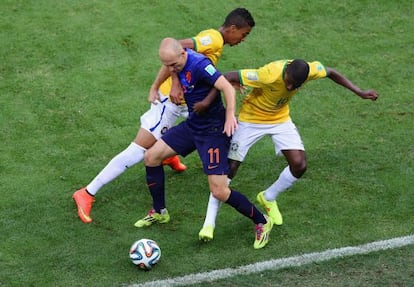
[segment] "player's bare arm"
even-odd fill
[[[224,76],[220,76],[215,83],[214,87],[223,92],[226,104],[226,119],[224,127],[223,133],[226,133],[227,136],[231,136],[238,127],[237,120],[235,116],[236,104],[236,94],[235,90],[231,84]]]
[[[240,80],[239,76],[238,71],[232,71],[224,73],[223,74],[223,75],[232,85],[237,84],[241,85],[240,84]]]
[[[149,102],[153,103],[157,103],[157,100],[158,102],[160,98],[159,97],[158,91],[162,83],[170,76],[170,72],[167,67],[163,65],[160,69],[156,78],[150,88],[148,99]]]
[[[176,73],[173,73],[171,74],[172,82],[170,93],[170,98],[172,102],[178,105],[182,103],[183,99],[183,90]]]
[[[194,50],[194,41],[190,38],[185,38],[187,39],[183,39],[179,40],[179,42],[183,48],[188,48]]]
[[[362,90],[343,75],[334,69],[332,68],[326,67],[327,73],[327,77],[334,81],[336,83],[350,90],[356,94],[357,95],[364,99],[369,99],[374,101],[377,100],[378,96],[379,96],[377,92],[373,90]]]

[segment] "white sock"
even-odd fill
[[[287,166],[281,173],[278,178],[270,187],[265,190],[264,195],[265,199],[269,201],[272,201],[276,199],[278,195],[292,186],[298,179],[292,175],[290,171],[289,166]]]
[[[217,199],[210,193],[210,195],[207,209],[205,221],[203,225],[203,227],[210,225],[214,227],[215,227],[215,223],[217,215],[222,203],[221,201]]]
[[[113,158],[89,184],[87,185],[87,189],[90,194],[95,195],[103,186],[116,178],[121,174],[127,169],[142,161],[144,157],[145,149],[134,142],[132,142],[127,148]]]

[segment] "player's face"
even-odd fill
[[[300,84],[293,81],[293,79],[290,79],[287,71],[285,71],[284,80],[285,85],[287,90],[290,91],[292,91],[299,88],[302,84],[301,82]]]
[[[248,36],[252,29],[250,26],[241,28],[238,28],[234,25],[233,24],[230,28],[230,30],[227,36],[226,43],[230,45],[230,46],[234,46],[240,43],[245,40],[246,37]]]
[[[170,72],[174,72],[177,73],[181,71],[184,67],[186,62],[186,55],[184,51],[183,52],[179,54],[167,59],[162,59],[162,63],[168,68]]]

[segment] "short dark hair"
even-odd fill
[[[301,59],[296,59],[291,62],[288,65],[286,69],[287,74],[289,79],[294,86],[297,87],[301,86],[306,80],[308,78],[309,72],[309,66],[307,62]]]
[[[255,22],[252,15],[250,13],[247,9],[243,8],[236,8],[227,15],[224,22],[223,26],[226,27],[230,27],[228,26],[234,25],[238,28],[243,28],[249,26],[252,28],[255,26]]]

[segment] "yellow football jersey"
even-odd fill
[[[222,53],[224,45],[224,40],[221,34],[218,30],[212,29],[202,31],[194,37],[190,38],[194,41],[194,49],[195,51],[204,55],[212,61],[214,65],[216,65]],[[169,78],[161,85],[160,90],[163,95],[168,95],[171,89],[171,78]]]
[[[210,30],[205,30],[201,32],[196,36],[192,38],[194,45],[194,49],[195,51],[204,55],[208,57],[212,61],[214,65],[217,65],[219,59],[222,53],[224,44],[224,40],[221,34],[218,30],[212,29],[208,29]]]
[[[282,60],[272,62],[258,69],[245,69],[239,70],[239,76],[241,80],[241,84],[252,88],[251,92],[244,98],[239,114],[239,120],[245,122],[264,124],[270,124],[281,123],[290,119],[289,110],[289,103],[293,96],[297,93],[298,89],[291,91],[287,91],[284,81],[284,74],[286,66],[292,60]],[[308,77],[304,84],[309,81],[326,77],[327,73],[325,67],[319,62],[308,62],[310,68]]]

